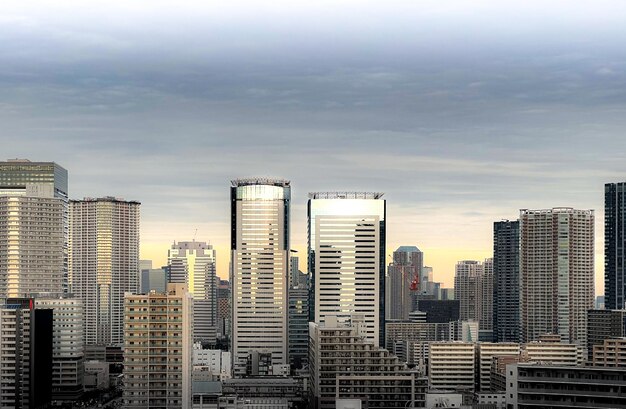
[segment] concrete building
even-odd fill
[[[544,210],[520,210],[520,300],[521,338],[523,342],[535,341],[540,335],[548,333],[559,334],[563,342],[573,342],[584,346],[587,336],[587,310],[593,308],[594,298],[594,215],[592,210],[578,210],[570,208],[556,208]]]
[[[477,321],[479,324],[479,333],[484,334],[484,339],[490,340],[492,331],[493,277],[493,264],[492,259],[486,259],[484,263],[471,260],[459,261],[456,266],[455,273],[454,298],[459,301],[460,309],[460,321]]]
[[[246,360],[251,351],[271,352],[273,364],[288,364],[288,288],[290,212],[291,190],[289,181],[280,179],[239,179],[232,181],[231,194],[231,248],[232,324],[232,345],[234,376],[244,375]]]
[[[78,399],[83,393],[84,356],[83,337],[83,305],[80,299],[73,298],[40,298],[35,300],[35,307],[39,309],[52,309],[53,317],[52,381],[52,400],[60,402],[66,401],[72,402]]]
[[[548,409],[559,408],[572,408],[576,407],[592,409],[609,408],[621,408],[626,407],[626,396],[623,392],[626,388],[626,372],[622,368],[576,367],[547,366],[528,364],[519,364],[507,366],[507,379],[506,400],[507,408],[513,409],[542,408]]]
[[[87,392],[97,390],[105,390],[110,387],[109,372],[109,365],[107,362],[99,361],[85,361],[84,366],[84,390]]]
[[[582,364],[584,359],[584,352],[581,346],[569,343],[551,342],[539,342],[536,341],[528,343],[522,345],[522,361],[556,365],[563,366],[574,366]]]
[[[387,268],[386,296],[387,300],[386,319],[391,320],[408,320],[410,312],[414,310],[414,300],[413,293],[421,290],[420,283],[424,283],[422,270],[423,268],[423,253],[415,246],[400,246],[393,254],[393,261]],[[411,288],[413,282],[414,288]]]
[[[475,364],[476,354],[475,344],[468,342],[434,342],[430,344],[428,371],[430,388],[442,390],[457,390],[474,391],[476,378]]]
[[[184,283],[194,297],[194,342],[200,342],[214,344],[216,340],[217,328],[217,296],[218,278],[216,274],[216,252],[211,245],[204,242],[198,242],[194,240],[174,242],[168,252],[169,283]]]
[[[52,400],[53,340],[53,310],[36,308],[33,299],[23,298],[7,300],[0,305],[0,407],[10,409],[36,409],[48,407]]]
[[[622,368],[626,368],[626,338],[620,338],[616,339],[605,339],[602,345],[595,345],[593,348],[593,359],[592,357],[593,366],[611,367]]]
[[[308,315],[309,291],[307,287],[293,287],[289,289],[289,329],[288,333],[289,355],[290,365],[295,369],[299,369],[305,367],[308,361]]]
[[[169,284],[167,293],[152,292],[144,295],[126,295],[124,305],[124,390],[123,399],[125,408],[176,409],[185,409],[191,407],[193,328],[193,299],[184,284]]]
[[[56,163],[50,162],[31,162],[22,158],[0,163],[0,215],[4,215],[0,220],[0,297],[14,298],[42,296],[59,296],[67,291],[67,229],[68,207],[67,171]]]
[[[70,201],[69,243],[69,259],[70,285],[72,293],[83,302],[85,344],[121,345],[123,341],[124,294],[128,292],[137,293],[139,289],[139,202],[107,197],[94,199],[90,198]]]
[[[327,316],[337,317],[340,321],[348,322],[355,313],[364,317],[367,329],[367,336],[376,346],[384,344],[385,298],[385,231],[386,202],[382,197],[383,193],[353,192],[318,192],[309,194],[308,211],[308,234],[309,269],[313,298],[310,307],[310,321],[323,325]]]
[[[409,371],[407,367],[386,350],[378,347],[368,338],[366,322],[361,321],[348,324],[328,315],[323,324],[310,323],[309,334],[310,338],[309,361],[311,393],[314,399],[313,404],[317,409],[334,408],[336,399],[359,399],[367,404],[366,408],[386,408],[407,406],[414,407],[423,406],[427,387],[426,378],[419,378],[416,372]]]
[[[626,337],[626,310],[604,310],[592,309],[587,311],[587,357],[588,361],[592,360],[594,346],[603,344],[604,340],[614,338]]]
[[[169,278],[169,270],[167,266],[156,269],[152,268],[152,260],[140,260],[140,292],[143,294],[149,293],[150,291],[165,292]]]
[[[417,309],[422,312],[426,313],[426,322],[433,323],[446,323],[460,320],[460,305],[459,300],[417,300]]]
[[[228,379],[232,378],[232,359],[230,351],[226,351],[211,349],[202,349],[201,343],[194,343],[193,350],[193,364],[195,368],[197,366],[206,367],[212,374],[217,376],[218,380]]]
[[[481,306],[479,320],[479,340],[489,342],[493,341],[493,286],[494,282],[493,277],[493,258],[484,259],[483,266],[483,273],[481,277],[479,291],[479,295]]]
[[[519,321],[519,221],[504,220],[499,222],[494,222],[494,246],[493,269],[494,282],[493,303],[493,322],[494,342],[520,342]]]
[[[230,336],[231,321],[232,317],[231,300],[231,290],[229,280],[219,280],[217,291],[217,335],[222,338]]]
[[[495,343],[481,342],[477,344],[477,369],[478,373],[477,384],[477,390],[483,392],[487,392],[491,390],[491,373],[493,357],[510,356],[519,357],[520,353],[520,344],[516,343]]]

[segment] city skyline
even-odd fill
[[[519,209],[565,207],[596,210],[597,220],[603,220],[603,185],[624,180],[626,99],[624,2],[532,2],[516,5],[505,2],[374,2],[317,3],[292,6],[280,1],[269,5],[235,2],[214,7],[194,1],[182,5],[160,0],[155,7],[96,1],[84,8],[64,2],[34,4],[8,0],[0,6],[2,26],[0,33],[0,115],[3,156],[55,161],[69,170],[72,199],[109,195],[142,202],[142,257],[164,266],[168,246],[175,240],[190,240],[194,235],[216,246],[218,276],[227,277],[229,221],[227,182],[236,177],[261,176],[289,178],[293,184],[292,246],[302,256],[306,250],[306,195],[319,190],[383,191],[388,201],[387,255],[400,245],[415,245],[425,252],[425,264],[434,267],[435,280],[451,285],[457,260],[482,260],[492,254],[492,222],[517,218]],[[603,292],[603,223],[596,223],[596,291]]]

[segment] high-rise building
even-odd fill
[[[194,241],[174,242],[168,253],[169,282],[186,284],[187,288],[194,298],[194,342],[215,343],[217,328],[217,296],[218,278],[216,274],[216,252],[211,245],[204,242]]]
[[[605,230],[605,242],[604,240],[605,254],[604,262],[605,268],[605,309],[620,310],[626,308],[626,211],[625,205],[626,201],[626,182],[619,183],[609,183],[605,184],[605,218],[604,222]]]
[[[481,317],[482,300],[481,299],[481,285],[484,268],[483,264],[479,261],[467,260],[458,262],[455,269],[454,288],[454,298],[460,302],[460,319],[464,321],[474,320],[479,321]]]
[[[592,309],[587,311],[587,357],[588,361],[592,361],[594,345],[602,345],[605,340],[612,338],[617,338],[626,337],[626,310],[604,310]]]
[[[52,358],[52,400],[57,401],[75,402],[83,393],[84,375],[83,317],[83,305],[80,299],[65,297],[61,298],[35,298],[35,308],[52,310],[53,319],[52,336],[53,341]]]
[[[57,296],[67,291],[67,220],[68,216],[67,193],[67,171],[56,163],[50,162],[33,162],[15,159],[0,163],[0,231],[0,297],[29,297],[41,295]]]
[[[48,408],[51,401],[53,361],[53,310],[36,308],[33,298],[10,299],[0,305],[0,408],[31,409]]]
[[[289,329],[288,333],[289,353],[289,360],[293,368],[298,369],[306,366],[308,359],[308,344],[309,340],[308,333],[308,311],[309,291],[307,287],[291,287],[289,290]]]
[[[521,209],[520,214],[520,303],[521,337],[523,342],[535,341],[540,335],[550,333],[560,335],[563,342],[572,342],[583,346],[586,341],[587,310],[593,308],[594,296],[594,215],[592,210],[578,210],[570,208],[556,208],[544,210],[531,210]]]
[[[494,226],[493,291],[493,323],[494,341],[499,342],[520,342],[519,321],[519,304],[520,300],[519,295],[519,221],[504,220],[499,222],[494,222]]]
[[[219,280],[217,291],[217,333],[219,337],[225,337],[230,336],[231,320],[232,316],[231,309],[231,290],[229,280]]]
[[[76,297],[82,300],[84,308],[84,322],[85,344],[119,345],[123,343],[123,312],[124,294],[128,292],[137,293],[139,289],[139,202],[119,199],[111,197],[93,199],[75,200],[70,201],[70,244],[69,261],[71,290]]]
[[[411,313],[414,309],[413,293],[421,290],[425,282],[423,274],[423,253],[415,246],[400,246],[393,254],[393,263],[389,264],[387,271],[387,302],[388,310],[386,311],[387,319],[394,320],[408,320],[410,311]]]
[[[480,310],[479,323],[480,341],[493,342],[493,286],[494,282],[493,277],[493,258],[484,259],[483,266],[483,271],[480,279],[479,294]]]
[[[185,284],[168,284],[167,293],[152,293],[140,295],[127,294],[124,301],[124,408],[151,409],[186,409],[191,407],[193,343],[193,297],[187,290]]]
[[[232,324],[232,341],[233,375],[238,376],[245,374],[245,366],[248,355],[253,351],[270,353],[273,365],[288,364],[288,294],[290,202],[291,190],[289,181],[277,179],[239,179],[232,181],[231,194],[231,252]]]
[[[446,323],[460,320],[460,305],[459,300],[417,300],[417,307],[420,312],[426,313],[426,322],[431,323]]]
[[[362,316],[366,323],[368,339],[374,342],[376,346],[384,344],[385,298],[385,233],[386,201],[382,199],[383,193],[351,192],[318,192],[309,194],[308,211],[308,231],[309,271],[311,279],[311,289],[310,320],[322,325],[327,316],[337,317],[340,322],[346,322],[356,315]]]

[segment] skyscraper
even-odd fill
[[[483,264],[478,261],[470,260],[464,260],[457,263],[455,270],[454,286],[455,300],[459,300],[460,306],[460,320],[465,321],[473,320],[474,321],[479,321],[481,316],[481,309],[482,305],[480,297],[480,289],[483,272]]]
[[[479,298],[481,305],[479,320],[479,340],[483,341],[492,342],[493,340],[493,282],[493,258],[484,259],[483,266],[483,272],[480,280],[479,293]]]
[[[84,307],[84,320],[85,344],[119,345],[123,344],[123,313],[124,293],[129,292],[137,293],[139,289],[139,202],[122,200],[110,197],[96,199],[72,200],[70,204],[70,253],[69,261],[71,290],[76,297],[82,300]]]
[[[626,182],[605,184],[605,257],[604,261],[605,267],[605,309],[622,309],[626,308],[626,218]]]
[[[587,310],[593,308],[594,294],[594,215],[592,210],[578,210],[570,208],[554,208],[543,210],[531,210],[521,209],[520,214],[520,299],[521,341],[526,342],[536,340],[540,335],[549,333],[560,335],[562,341],[574,343],[584,346],[586,339],[586,330]]]
[[[290,182],[286,180],[253,178],[232,180],[231,195],[231,254],[232,322],[232,347],[234,376],[245,375],[245,366],[248,355],[255,351],[271,353],[272,364],[288,364],[288,296],[290,201]]]
[[[382,193],[352,192],[318,192],[309,194],[308,211],[308,233],[309,271],[311,275],[311,290],[312,294],[310,320],[322,325],[328,316],[336,316],[340,322],[346,322],[354,316],[362,317],[365,321],[367,337],[377,346],[384,345],[385,295],[385,232],[386,204]]]
[[[217,295],[218,279],[216,275],[216,252],[211,245],[204,242],[198,242],[194,241],[174,242],[168,253],[168,263],[170,274],[170,283],[181,283],[186,285],[194,300],[194,311],[193,315],[194,327],[193,342],[203,342],[214,343],[216,339],[217,323]]]
[[[388,266],[387,293],[389,299],[387,303],[389,310],[387,313],[387,319],[393,319],[408,320],[410,312],[414,311],[415,303],[413,293],[421,289],[424,283],[423,254],[416,246],[400,246],[393,254],[393,262]],[[414,280],[418,286],[412,289],[411,286]]]
[[[30,297],[44,294],[54,296],[60,295],[67,290],[67,219],[68,215],[67,194],[67,171],[56,163],[50,162],[33,162],[23,159],[0,162],[0,215],[4,215],[0,219],[0,297]]]
[[[493,266],[494,280],[493,303],[493,321],[494,341],[499,342],[520,342],[519,320],[519,221],[506,221],[494,222],[494,251]]]

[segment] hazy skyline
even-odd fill
[[[218,275],[227,277],[229,253],[229,180],[249,176],[283,177],[292,181],[292,244],[301,256],[301,269],[305,270],[307,192],[320,190],[381,191],[387,201],[388,254],[400,245],[417,245],[425,254],[425,264],[433,266],[435,278],[452,287],[455,262],[466,259],[491,257],[493,221],[518,218],[520,208],[571,207],[596,210],[596,293],[603,290],[603,187],[606,182],[626,181],[626,2],[530,1],[518,6],[495,1],[337,2],[323,1],[310,4],[239,2],[220,4],[163,1],[139,2],[91,1],[85,4],[67,1],[8,1],[0,3],[0,159],[15,158],[57,162],[69,170],[71,198],[113,196],[142,201],[142,256],[164,265],[171,242],[190,240],[208,241],[216,247]]]

